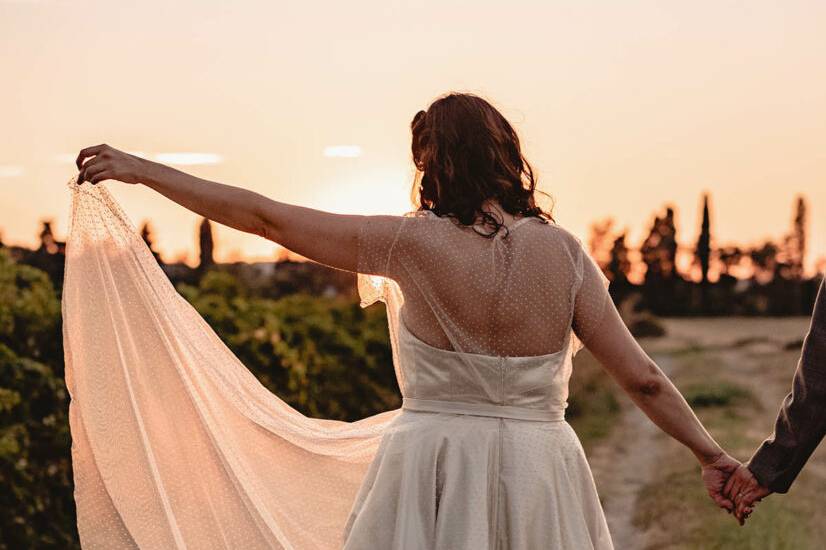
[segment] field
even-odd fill
[[[601,372],[591,357],[578,357],[572,390],[572,422],[586,448],[617,549],[795,549],[823,548],[826,543],[826,526],[821,518],[826,505],[826,444],[816,452],[788,494],[771,496],[762,502],[744,527],[711,503],[700,483],[699,468],[689,451],[663,434]],[[771,431],[778,408],[789,388],[809,319],[795,318],[771,319],[740,318],[704,319],[665,319],[666,337],[642,340],[645,348],[675,383],[720,444],[735,457],[744,461]]]

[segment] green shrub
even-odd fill
[[[629,329],[633,336],[637,338],[650,337],[660,337],[665,336],[666,332],[665,328],[661,322],[655,317],[645,314],[646,315],[641,315],[634,319],[629,323]]]
[[[0,249],[0,487],[0,548],[74,548],[78,547],[72,490],[70,453],[71,443],[68,424],[68,397],[63,378],[63,359],[59,300],[46,273],[28,266],[16,264]]]
[[[699,383],[688,386],[682,392],[689,405],[693,408],[718,407],[725,407],[755,399],[750,391],[740,386],[727,382],[718,382],[713,385],[706,383]]]

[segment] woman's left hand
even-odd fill
[[[147,170],[149,162],[141,158],[119,150],[105,144],[95,146],[88,147],[81,150],[77,157],[76,164],[79,170],[78,184],[88,181],[94,184],[109,179],[116,180],[130,184],[142,183]]]

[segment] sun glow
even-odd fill
[[[361,156],[362,152],[361,147],[354,145],[337,145],[325,147],[323,155],[326,157],[330,157],[353,158]]]
[[[0,165],[0,177],[5,178],[22,176],[24,173],[24,169],[22,166],[12,165]]]

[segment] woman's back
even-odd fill
[[[383,276],[396,282],[400,296],[396,303],[387,300],[389,308],[404,306],[401,315],[406,328],[420,339],[436,347],[474,354],[515,357],[550,354],[562,350],[572,337],[572,325],[580,335],[590,330],[589,319],[597,319],[607,299],[604,276],[593,264],[574,236],[556,224],[537,217],[525,217],[509,223],[491,238],[480,235],[474,227],[460,225],[451,218],[440,217],[429,211],[416,211],[403,217],[377,216],[366,218],[360,235],[359,272]],[[385,297],[387,285],[361,284],[366,302]]]

